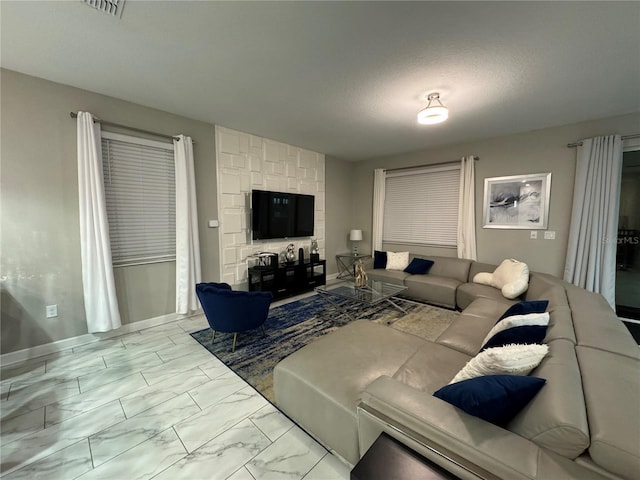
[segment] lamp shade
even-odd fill
[[[418,113],[418,123],[423,124],[435,124],[443,122],[448,119],[448,109],[443,106],[431,106],[433,107],[428,107],[422,110]]]
[[[362,230],[356,229],[352,230],[350,230],[350,237],[349,237],[351,241],[361,241],[362,239]]]

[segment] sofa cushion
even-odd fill
[[[640,416],[638,410],[640,403],[640,361],[621,355],[592,348],[577,346],[576,351],[582,374],[582,379],[591,436],[591,443],[589,453],[593,461],[607,470],[628,479],[637,478],[640,471]]]
[[[387,260],[387,252],[385,251],[376,251],[378,250],[374,251],[373,268],[376,269],[384,269],[386,268]]]
[[[545,312],[547,307],[549,303],[548,300],[535,300],[531,301],[525,301],[519,302],[511,306],[500,316],[499,321],[507,317],[515,315],[521,315],[533,313],[541,313]]]
[[[502,295],[501,291],[491,286],[474,283],[464,283],[457,288],[456,295],[456,304],[459,309],[466,309],[475,299],[484,298],[499,302],[504,305],[498,316],[515,301],[507,299]]]
[[[545,379],[548,383],[539,393],[508,425],[509,430],[532,441],[541,447],[546,448],[562,456],[573,459],[582,453],[589,445],[589,430],[582,386],[582,379],[573,343],[562,339],[548,342],[549,352],[531,375]]]
[[[389,270],[383,269],[376,269],[367,271],[367,275],[370,280],[379,281],[394,284],[400,285],[404,285],[404,280],[411,275],[402,271]]]
[[[483,351],[474,357],[462,368],[450,382],[452,384],[460,381],[485,375],[501,374],[522,375],[528,375],[532,370],[538,366],[548,351],[548,345],[509,345],[505,346],[492,348]]]
[[[448,383],[453,376],[470,360],[470,356],[433,342],[425,341],[424,345],[420,348],[399,368],[392,378],[412,387],[431,394]]]
[[[393,375],[427,340],[365,320],[355,321],[308,344],[282,360],[274,369],[274,392],[277,406],[300,425],[353,464],[359,460],[357,415],[356,410],[362,392],[366,386],[381,375]]]
[[[514,299],[526,291],[528,287],[529,273],[529,269],[527,265],[514,259],[505,259],[495,270],[493,273],[479,273],[474,276],[473,282],[492,286],[501,290],[503,297],[510,299]]]
[[[430,270],[428,275],[433,275],[458,280],[459,284],[467,282],[469,269],[471,265],[472,261],[467,259],[460,259],[452,257],[430,256],[430,259],[434,261],[434,264]]]
[[[529,279],[529,287],[523,296],[525,300],[548,299],[552,304],[555,298],[550,298],[548,294],[549,289],[555,287],[562,287],[561,290],[564,290],[565,282],[557,277],[547,274],[536,272],[530,272]],[[563,293],[556,299],[562,302],[567,303],[566,297]]]
[[[545,384],[545,380],[534,377],[514,375],[489,375],[466,380],[453,384],[444,386],[433,394],[437,397],[446,401],[468,413],[498,425],[505,425],[532,399]]]
[[[434,262],[430,260],[419,258],[413,258],[409,264],[404,270],[407,273],[414,274],[421,274],[423,275],[428,273],[429,269],[433,266]]]
[[[615,314],[607,302],[602,296],[568,284],[566,290],[572,313],[577,344],[624,355],[636,359],[640,359],[640,349],[623,323]]]
[[[513,344],[540,344],[544,339],[546,334],[547,326],[524,325],[507,329],[499,332],[489,338],[482,347],[481,351],[485,350],[489,348],[498,347]]]
[[[455,308],[455,299],[456,289],[461,283],[456,279],[434,275],[431,271],[428,275],[408,275],[405,279],[404,283],[409,289],[402,294],[409,297],[414,298],[430,303],[451,308]]]
[[[552,340],[562,338],[570,341],[575,344],[576,340],[573,324],[572,313],[568,306],[562,306],[549,310],[550,319],[546,334],[545,341],[547,343]]]
[[[476,300],[462,312],[460,316],[453,322],[449,326],[436,340],[436,342],[471,356],[476,355],[483,344],[483,340],[490,330],[495,326],[496,320],[503,310],[505,305],[486,299],[481,298]]]

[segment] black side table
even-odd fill
[[[355,277],[355,269],[354,264],[359,260],[365,260],[371,258],[371,255],[365,254],[341,253],[343,254],[336,254],[336,260],[338,268],[338,274],[337,278],[340,279],[351,277]]]
[[[392,438],[385,433],[381,433],[373,444],[352,470],[350,476],[350,480],[459,480],[459,478]]]

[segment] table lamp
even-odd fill
[[[358,229],[352,229],[354,230],[350,230],[350,239],[353,243],[353,252],[354,256],[358,256],[358,242],[362,240],[362,230]]]

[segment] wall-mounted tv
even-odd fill
[[[259,240],[281,238],[306,237],[314,235],[314,221],[315,199],[313,195],[309,195],[257,190],[252,190],[252,240]]]

